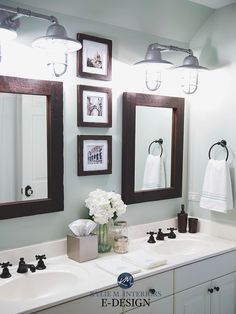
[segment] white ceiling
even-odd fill
[[[149,34],[165,38],[183,42],[189,42],[199,29],[214,11],[214,9],[236,2],[236,0],[117,0],[41,0],[15,0],[19,7],[28,8],[32,9],[37,8],[53,11],[53,14],[60,13],[68,15],[92,20]],[[0,0],[0,3],[11,4],[11,0]]]
[[[221,8],[227,5],[234,3],[236,3],[236,0],[187,0],[189,1],[203,5],[211,8],[216,9]]]
[[[80,17],[117,26],[150,34],[161,37],[183,42],[189,42],[196,32],[212,13],[213,9],[185,0],[65,0],[17,0],[17,5],[24,7],[30,6],[45,9],[78,17]],[[5,0],[0,0],[1,3]],[[7,0],[8,4],[11,1]]]

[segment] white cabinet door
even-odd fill
[[[207,283],[200,285],[176,294],[174,296],[174,314],[210,314],[210,294],[208,290],[210,286],[210,282],[207,282]]]
[[[169,296],[171,297],[164,298],[158,301],[152,302],[149,306],[136,308],[131,310],[131,311],[126,312],[127,314],[131,313],[129,314],[173,314],[173,296]]]
[[[212,287],[214,290],[211,297],[211,314],[235,314],[236,312],[236,273],[231,273],[231,274],[221,277],[212,281]]]
[[[231,252],[219,255],[215,257],[210,258],[184,266],[175,269],[174,274],[174,291],[177,293],[185,290],[192,287],[203,284],[210,281],[214,279],[236,271],[236,250]]]

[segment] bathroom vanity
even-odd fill
[[[135,283],[131,288],[122,290],[117,284],[117,276],[111,274],[98,268],[96,264],[99,260],[107,260],[111,262],[122,259],[122,255],[112,253],[104,254],[97,259],[83,263],[77,263],[60,254],[65,250],[65,242],[61,241],[59,250],[57,242],[56,256],[48,258],[45,262],[47,269],[33,273],[21,274],[16,273],[16,267],[9,268],[12,274],[12,278],[0,280],[0,305],[2,314],[25,313],[57,314],[94,313],[136,313],[152,314],[156,313],[167,314],[199,313],[204,314],[235,314],[236,310],[235,300],[236,292],[236,241],[225,240],[220,238],[202,233],[192,234],[177,234],[177,239],[166,239],[153,244],[149,244],[146,237],[132,239],[130,245],[130,251],[142,249],[148,253],[152,252],[167,259],[167,263],[160,267],[149,269],[143,269],[138,273],[133,275]],[[5,251],[9,257],[16,257],[25,251],[27,261],[31,256],[26,247],[16,252]],[[33,252],[44,249],[47,256],[47,243],[39,248],[32,246],[28,249]],[[3,250],[0,254],[2,260]],[[13,259],[13,264],[17,263]]]
[[[33,313],[49,314],[80,313],[125,313],[123,312],[152,314],[156,313],[175,314],[191,313],[212,314],[234,314],[236,310],[235,304],[236,288],[236,251],[226,253],[197,262],[188,264],[160,274],[149,276],[143,279],[137,280],[135,284],[131,289],[135,291],[149,292],[153,288],[161,294],[153,297],[150,306],[132,308],[128,307],[101,307],[101,299],[90,296],[75,300],[40,311]],[[116,288],[113,290],[107,290],[111,293],[118,290]]]

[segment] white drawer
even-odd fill
[[[118,294],[122,297],[122,291],[118,288],[114,289],[99,292],[95,295],[88,296],[51,307],[40,311],[34,312],[36,314],[88,314],[86,313],[93,314],[119,314],[123,311],[121,306],[112,306],[111,302],[114,297]]]
[[[220,255],[181,267],[174,270],[174,293],[178,292],[200,284],[232,272],[236,271],[236,251],[231,252]]]
[[[162,298],[173,294],[173,271],[169,271],[157,275],[153,275],[144,279],[135,280],[135,281],[132,287],[123,291],[123,294],[126,299],[135,298],[150,298],[152,302],[153,301],[157,300]],[[152,289],[156,291],[152,294],[150,289]]]
[[[136,280],[131,288],[123,290],[123,296],[126,301],[124,305],[124,310],[127,311],[135,308],[138,306],[143,307],[142,302],[147,302],[148,304],[152,302],[163,298],[169,296],[173,294],[173,271],[169,271],[157,275],[153,275],[144,279]],[[135,300],[135,303],[132,303],[132,300]]]

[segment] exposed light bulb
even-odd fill
[[[14,29],[8,28],[2,25],[0,27],[0,63],[2,60],[2,46],[3,46],[10,41],[15,39],[17,37],[17,33]],[[1,14],[6,14],[4,13],[3,13]]]
[[[152,69],[150,68],[146,70],[146,78],[145,83],[146,81],[146,87],[151,91],[155,91],[159,89],[161,85],[161,71],[156,69]]]
[[[197,90],[198,86],[198,80],[199,70],[197,69],[183,69],[181,75],[181,87],[184,93],[187,94],[192,94]]]
[[[0,27],[0,42],[3,43],[1,42],[6,42],[14,39],[18,36],[17,35],[16,31],[12,29],[8,29],[6,28]]]
[[[58,77],[62,76],[66,72],[68,64],[68,55],[65,53],[55,53],[55,50],[54,52],[50,54],[48,59],[47,66],[49,70],[54,76]]]

